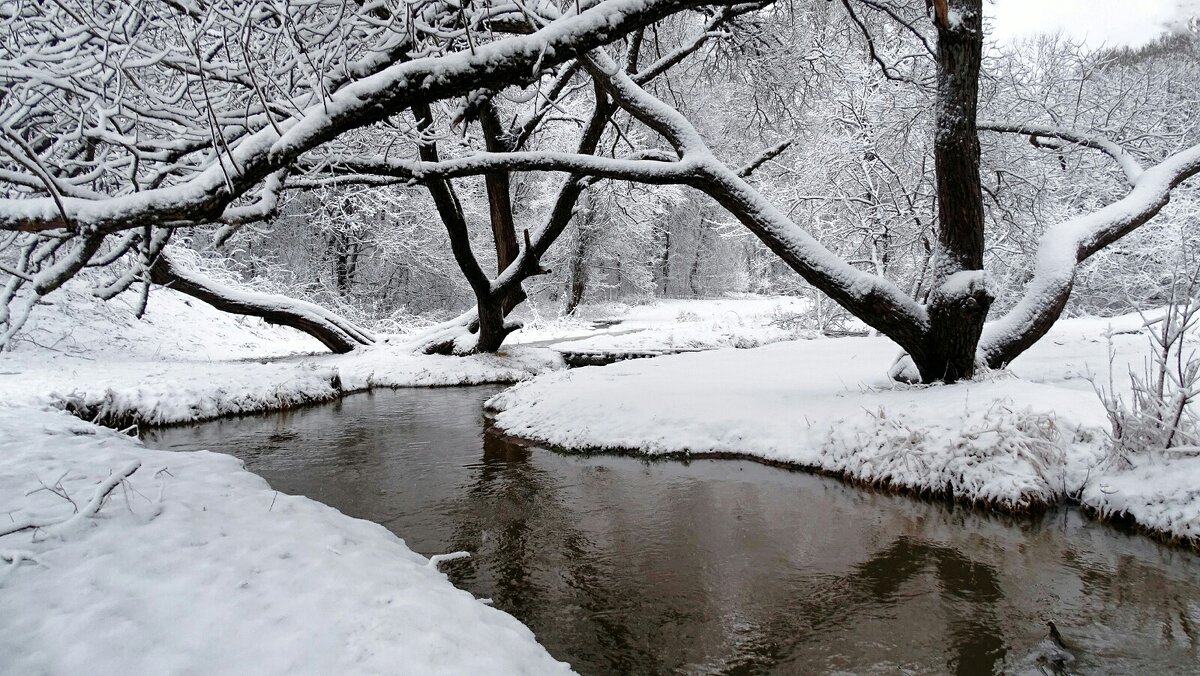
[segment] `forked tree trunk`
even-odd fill
[[[912,355],[924,383],[939,380],[949,383],[975,375],[977,345],[993,298],[986,285],[983,269],[984,233],[984,211],[979,174],[980,149],[976,124],[979,75],[982,49],[982,0],[936,0],[935,21],[938,31],[938,83],[934,153],[939,208],[938,241],[940,256],[928,305],[930,323],[924,352]]]
[[[375,340],[372,334],[349,321],[317,305],[279,295],[233,289],[180,266],[165,251],[160,253],[150,270],[152,282],[198,299],[224,312],[262,318],[270,323],[291,327],[314,337],[335,353],[346,353],[360,346],[372,344]]]

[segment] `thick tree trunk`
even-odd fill
[[[186,270],[174,263],[164,250],[150,268],[152,282],[196,298],[222,311],[261,318],[271,323],[291,327],[313,336],[335,353],[346,353],[359,346],[373,344],[374,338],[372,334],[341,317],[317,305],[279,295],[251,292],[229,288],[194,272]]]
[[[478,334],[475,348],[475,352],[496,352],[502,345],[508,334],[515,330],[516,326],[508,324],[505,319],[509,311],[499,299],[488,299],[488,301],[477,303],[478,317]]]
[[[912,355],[924,382],[941,380],[947,383],[974,376],[977,347],[992,298],[983,275],[984,212],[979,173],[980,148],[976,123],[978,87],[982,48],[982,0],[940,0],[935,3],[935,21],[938,31],[938,84],[934,154],[938,193],[939,225],[938,229],[939,263],[928,305],[930,323],[924,354]]]

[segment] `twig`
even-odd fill
[[[36,521],[27,518],[13,522],[0,528],[0,537],[25,530],[36,529],[52,529],[57,533],[68,529],[89,518],[93,517],[98,512],[109,495],[141,466],[141,460],[133,460],[109,476],[98,485],[90,501],[81,509],[68,518],[56,521]]]

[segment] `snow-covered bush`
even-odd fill
[[[1183,275],[1177,274],[1171,285],[1171,301],[1162,317],[1145,321],[1145,332],[1151,348],[1141,373],[1129,372],[1131,394],[1128,400],[1116,392],[1110,360],[1108,387],[1097,387],[1097,392],[1105,406],[1111,423],[1111,460],[1119,465],[1129,466],[1133,455],[1150,451],[1200,452],[1200,418],[1192,405],[1200,396],[1200,359],[1190,335],[1200,322],[1200,268]]]
[[[826,335],[842,335],[852,332],[850,324],[853,318],[842,307],[819,291],[811,287],[804,287],[799,294],[806,300],[806,308],[800,312],[781,308],[777,308],[772,314],[770,325],[800,334],[808,334],[814,331]]]

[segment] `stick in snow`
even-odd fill
[[[35,521],[27,518],[0,527],[0,537],[25,530],[42,528],[47,529],[53,529],[54,534],[58,534],[73,527],[96,514],[112,491],[136,471],[141,465],[141,460],[133,460],[109,476],[98,485],[90,501],[76,513],[65,519],[54,521]]]

